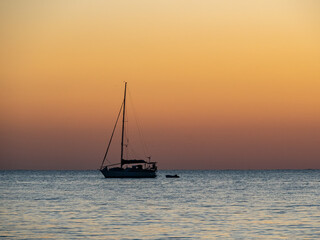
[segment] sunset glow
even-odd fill
[[[98,169],[123,98],[123,81],[127,82],[153,160],[158,161],[160,169],[291,169],[320,168],[320,5],[318,1],[289,1],[283,0],[253,1],[171,1],[75,1],[0,1],[0,68],[1,154],[0,169]]]

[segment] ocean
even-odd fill
[[[158,177],[154,179],[105,179],[99,171],[0,171],[0,237],[6,239],[320,239],[320,170],[310,170],[226,171],[158,171]],[[165,178],[165,174],[177,174],[181,177],[177,179]]]

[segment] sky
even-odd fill
[[[320,168],[320,2],[315,0],[226,0],[222,1],[208,0],[157,0],[153,1],[141,0],[93,1],[75,0],[40,1],[2,0],[0,4],[0,169],[73,169],[78,170],[99,168],[123,98],[124,81],[128,82],[128,90],[133,103],[132,107],[138,118],[149,155],[158,163],[160,169],[299,169]],[[119,162],[119,137],[115,136],[115,145],[108,158],[112,162]],[[128,124],[137,120],[128,114]]]

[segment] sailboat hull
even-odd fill
[[[122,169],[112,170],[114,169],[108,170],[104,169],[99,171],[103,174],[105,178],[155,178],[156,176],[156,171],[152,170],[140,169],[139,170],[133,169]]]

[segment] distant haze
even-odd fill
[[[75,1],[4,1],[0,5],[0,169],[97,169],[100,165],[123,98],[123,80],[127,82],[134,109],[138,116],[152,160],[157,161],[160,169],[293,169],[320,168],[320,5],[318,1],[292,0],[240,1],[236,0],[218,1],[171,1],[128,1]],[[116,142],[109,158],[113,162],[118,162],[120,146]],[[136,120],[129,118],[130,124]]]

